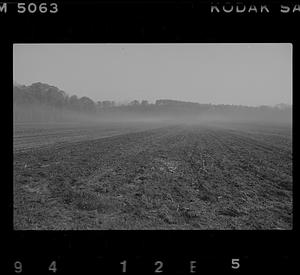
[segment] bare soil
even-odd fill
[[[14,230],[54,230],[159,229],[194,229],[198,230],[205,229],[242,229],[246,230],[269,229],[292,229],[293,212],[292,187],[292,146],[291,131],[290,127],[253,125],[217,125],[211,126],[179,125],[146,130],[140,126],[133,129],[123,125],[123,133],[118,126],[105,131],[105,127],[95,128],[54,128],[43,132],[36,127],[16,128],[14,138]]]

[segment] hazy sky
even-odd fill
[[[264,105],[272,105],[280,103],[292,103],[292,44],[286,44],[15,44],[13,49],[14,57],[14,80],[20,84],[29,85],[35,82],[41,82],[56,86],[70,95],[87,96],[95,101],[110,100],[121,102],[146,99],[152,102],[157,99],[172,99],[204,103],[221,104]]]

